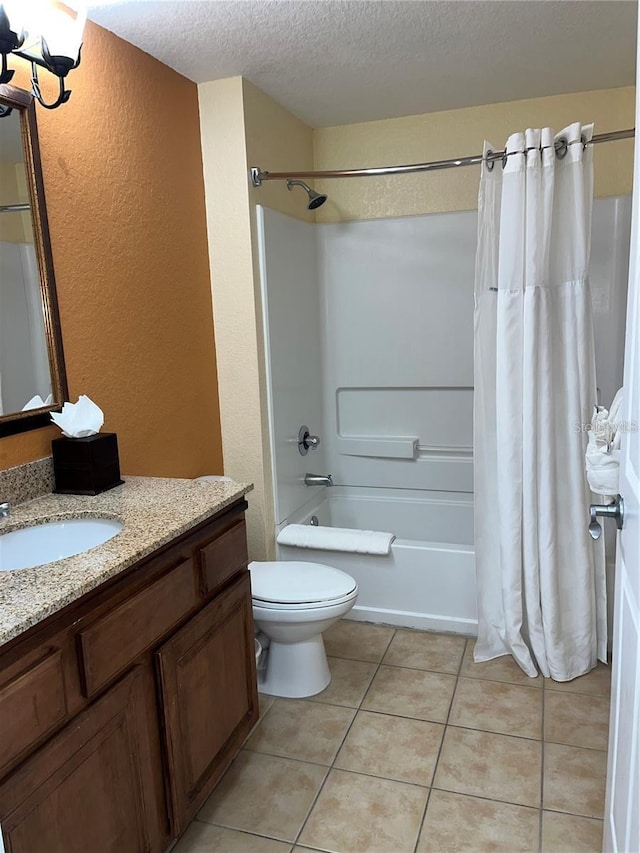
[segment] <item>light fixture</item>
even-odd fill
[[[4,0],[0,5],[0,52],[3,56],[0,71],[0,83],[5,84],[11,81],[15,71],[8,69],[7,59],[10,53],[31,62],[32,75],[31,79],[33,95],[45,109],[53,109],[68,101],[71,93],[65,86],[65,79],[70,71],[79,67],[83,33],[87,15],[86,5],[78,0]],[[47,103],[42,96],[38,76],[38,68],[43,68],[59,79],[59,95],[53,103]]]

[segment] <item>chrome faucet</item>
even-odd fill
[[[5,503],[0,503],[0,518],[6,518],[10,515],[11,507],[8,502],[3,502]]]
[[[319,485],[323,485],[327,487],[330,487],[334,485],[331,473],[328,475],[319,475],[315,474],[307,473],[304,478],[305,485],[310,486]]]

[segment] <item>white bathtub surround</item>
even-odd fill
[[[506,167],[483,168],[479,198],[479,238],[476,275],[475,357],[475,522],[479,601],[479,635],[474,658],[482,662],[510,652],[528,676],[543,675],[562,682],[586,673],[607,656],[605,565],[603,547],[588,537],[589,493],[584,471],[586,435],[581,425],[589,423],[596,400],[594,343],[588,273],[593,185],[592,147],[583,148],[581,137],[591,138],[593,127],[575,123],[555,137],[569,140],[566,156],[560,160],[554,152],[554,134],[550,128],[513,134],[508,141]]]
[[[349,619],[473,635],[477,628],[475,571],[473,541],[473,504],[469,496],[463,494],[443,496],[437,493],[416,493],[408,490],[337,487],[322,492],[295,517],[295,521],[307,525],[312,515],[316,515],[322,528],[345,525],[360,529],[392,527],[399,537],[393,542],[388,557],[277,546],[278,559],[315,561],[333,566],[347,573],[357,581],[359,589],[358,601],[349,615]]]
[[[301,548],[373,555],[389,555],[391,548],[391,544],[396,538],[395,534],[370,530],[363,530],[344,528],[315,526],[308,524],[288,524],[277,534],[277,543],[280,545]]]
[[[476,632],[476,596],[473,544],[473,287],[477,233],[477,211],[322,224],[301,222],[267,209],[260,209],[259,223],[276,528],[319,516],[321,525],[391,531],[398,535],[388,556],[371,556],[276,546],[279,560],[316,560],[343,568],[358,579],[359,600],[349,618],[444,631]],[[621,382],[631,210],[630,197],[597,199],[594,206],[590,276],[601,401],[608,405]],[[320,449],[301,456],[297,449],[297,431],[303,423],[322,438]],[[332,472],[335,488],[305,487],[304,474]],[[612,557],[616,532],[605,527],[604,536]]]
[[[267,379],[271,453],[274,477],[274,504],[276,524],[281,523],[312,497],[313,489],[304,485],[304,473],[328,474],[322,405],[322,359],[320,305],[316,236],[312,225],[258,206],[259,244]],[[301,425],[307,425],[312,434],[321,434],[321,445],[304,456],[298,452],[298,433]]]

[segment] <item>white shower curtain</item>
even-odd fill
[[[606,658],[606,597],[603,547],[588,536],[590,495],[584,474],[585,426],[590,422],[596,399],[595,363],[588,272],[593,184],[592,148],[580,142],[591,138],[593,127],[574,124],[555,136],[550,127],[515,133],[508,139],[506,164],[483,165],[479,197],[479,226],[476,271],[474,452],[475,474],[475,527],[479,614],[479,635],[475,650],[475,661],[485,661],[510,653],[529,676],[542,675],[563,681],[582,675]],[[559,158],[554,151],[554,140],[567,140],[566,156]]]
[[[39,395],[44,401],[52,391],[51,371],[47,344],[42,294],[35,247],[34,243],[15,244],[19,247],[23,276],[26,305],[27,320],[30,333],[31,351],[33,362],[34,393]]]

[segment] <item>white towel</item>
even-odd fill
[[[622,401],[622,388],[617,393],[609,411],[603,407],[596,408],[589,433],[585,462],[587,477],[591,490],[595,493],[604,496],[606,502],[612,502],[619,491],[619,485],[620,427],[619,418]]]
[[[277,536],[278,544],[293,547],[376,555],[389,555],[391,544],[396,538],[394,534],[382,532],[320,526],[296,524],[291,524],[284,527]]]
[[[594,493],[604,496],[607,502],[612,502],[619,491],[619,461],[620,451],[613,449],[607,454],[606,448],[597,447],[594,442],[589,441],[586,453],[586,469],[589,486]]]

